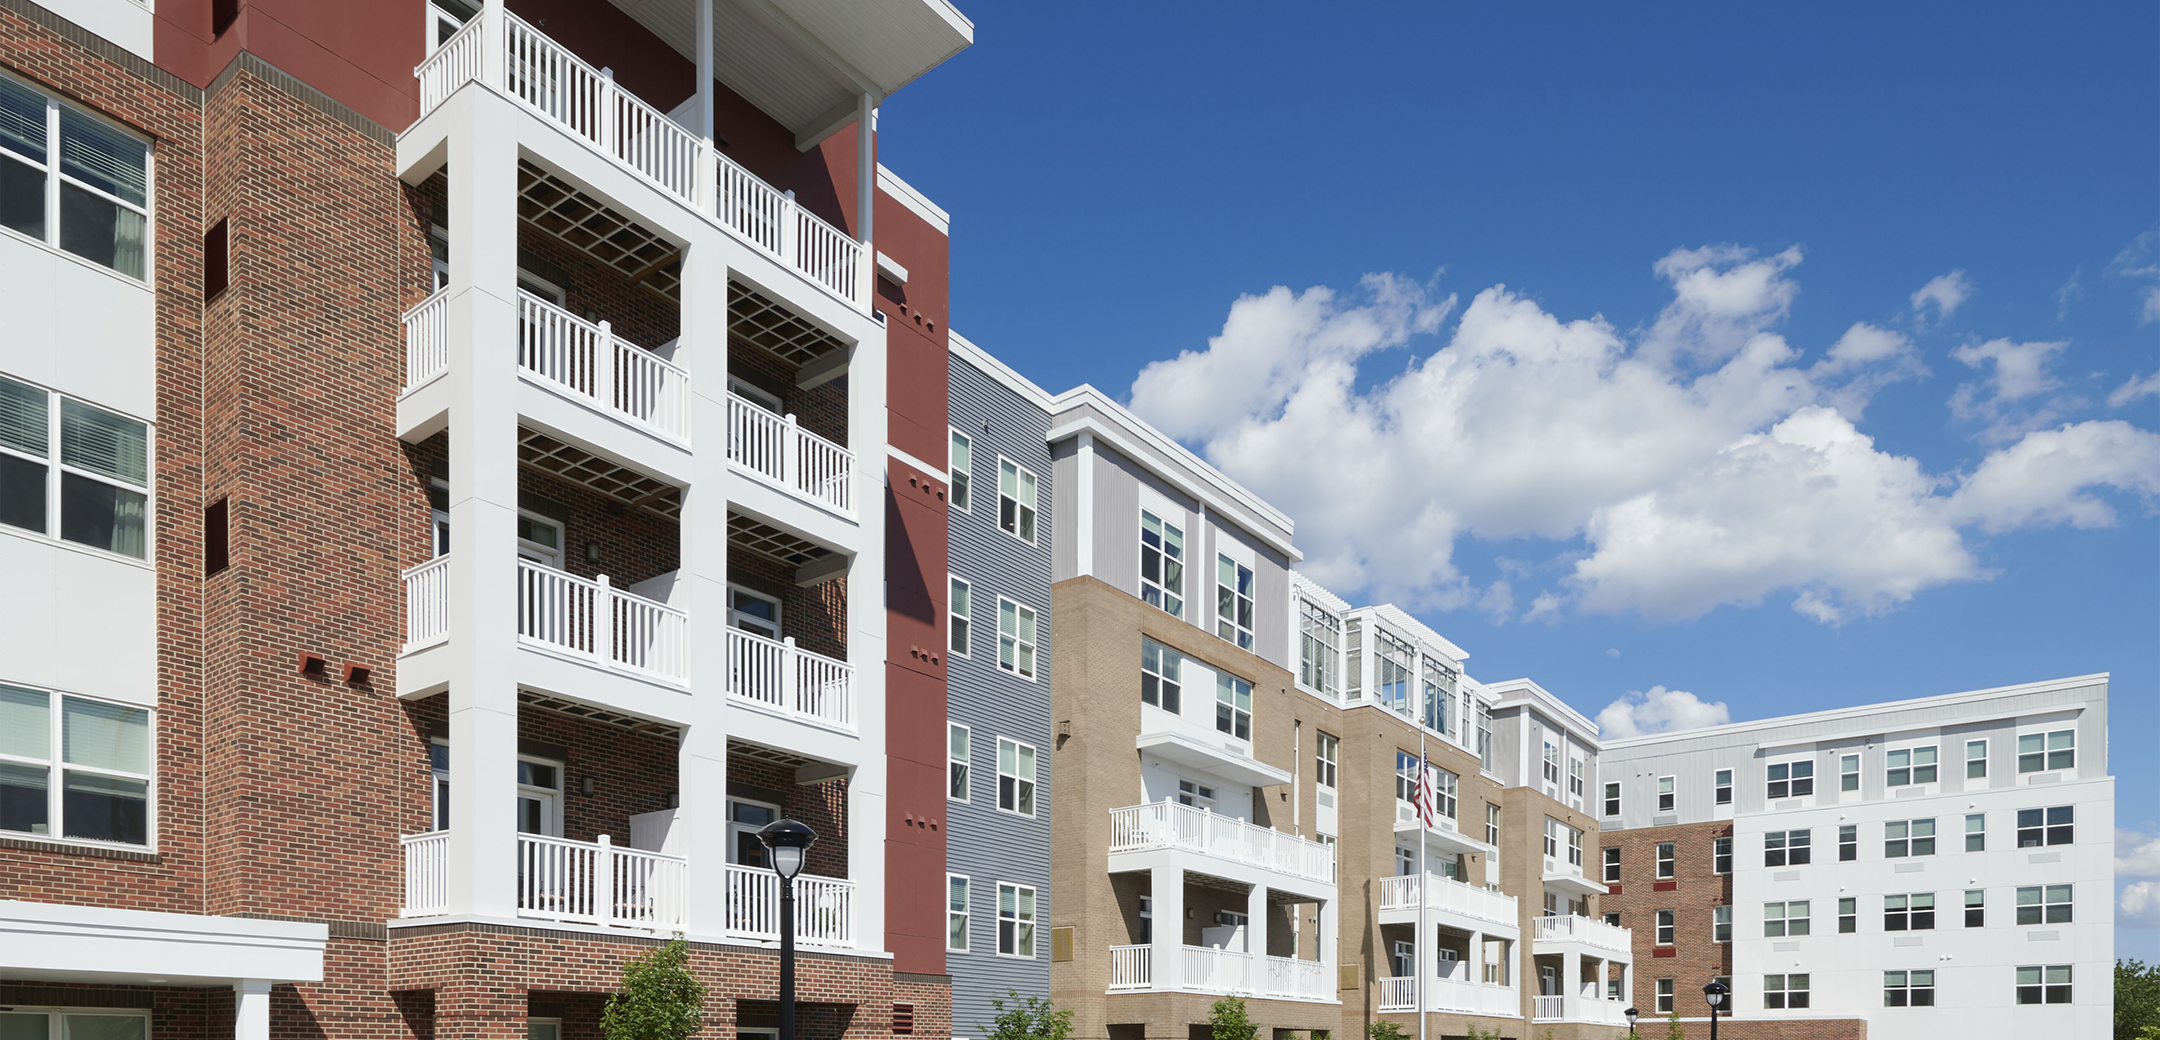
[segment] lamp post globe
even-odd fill
[[[1630,1037],[1636,1035],[1636,1023],[1639,1013],[1637,1009],[1633,1007],[1629,1007],[1624,1012],[1630,1028]]]
[[[792,882],[802,869],[808,848],[816,842],[818,836],[810,827],[791,819],[781,819],[761,829],[756,834],[769,853],[771,864],[780,881],[780,923],[779,1040],[795,1040],[795,998],[794,904]]]
[[[1710,1010],[1711,1040],[1716,1040],[1718,1013],[1730,989],[1722,982],[1712,981],[1702,989]]]

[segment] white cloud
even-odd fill
[[[2127,279],[2136,282],[2160,282],[2160,229],[2143,232],[2121,251],[2111,262],[2105,272],[2110,278]],[[2160,284],[2145,284],[2135,289],[2139,303],[2139,324],[2160,321]]]
[[[1936,277],[1910,295],[1910,305],[1918,317],[1925,318],[1924,310],[1931,305],[1935,310],[1934,320],[1940,322],[1947,319],[1971,296],[1973,287],[1964,270],[1960,269]]]
[[[1647,691],[1631,691],[1607,705],[1595,718],[1602,738],[1623,739],[1646,735],[1696,729],[1726,724],[1732,720],[1725,702],[1703,702],[1690,692],[1674,690],[1658,685]]]
[[[1616,648],[1608,648],[1605,654],[1610,658],[1617,659],[1622,656],[1621,652]]]
[[[2150,881],[2139,881],[2124,885],[2120,892],[2116,922],[2118,927],[2160,927],[2160,882]]]
[[[1362,294],[1283,290],[1240,298],[1208,348],[1149,365],[1133,385],[1134,410],[1200,449],[1212,462],[1296,518],[1308,574],[1343,593],[1418,609],[1508,609],[1527,599],[1523,620],[1557,621],[1575,610],[1681,617],[1788,593],[1796,610],[1827,623],[1883,611],[1938,583],[1984,578],[1960,529],[2106,523],[2114,514],[2090,492],[2097,485],[2144,493],[2160,480],[2153,435],[2121,423],[2087,423],[2036,433],[1986,457],[1972,477],[1928,472],[1918,460],[1881,451],[1855,424],[1876,389],[1922,371],[1905,336],[1860,322],[1810,360],[1773,330],[1796,297],[1797,249],[1762,258],[1725,246],[1675,252],[1656,263],[1675,296],[1656,318],[1628,334],[1601,318],[1564,320],[1503,285],[1476,293],[1439,349],[1361,386],[1357,363],[1381,349],[1411,343],[1453,304],[1399,279],[1367,279]],[[1553,553],[1545,567],[1502,569],[1513,587],[1473,586],[1457,569],[1454,550],[1460,539],[1544,539]],[[2018,367],[2032,351],[1993,350],[1980,356],[2023,402],[2045,366]],[[1564,576],[1534,594],[1532,570]]]
[[[2134,375],[2130,380],[2109,394],[2107,401],[2109,407],[2119,409],[2146,396],[2160,396],[2160,370],[2151,375],[2140,377]]]
[[[2114,869],[2117,877],[2140,878],[2160,878],[2160,835],[2150,835],[2118,827],[2115,832],[2115,856]]]

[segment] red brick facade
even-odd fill
[[[1694,1013],[1701,1000],[1701,988],[1713,978],[1731,975],[1731,943],[1713,941],[1713,908],[1731,903],[1731,875],[1714,872],[1714,839],[1731,836],[1732,826],[1730,821],[1602,832],[1595,855],[1585,872],[1602,880],[1605,849],[1620,848],[1622,882],[1598,901],[1601,913],[1619,912],[1619,924],[1633,931],[1634,1006],[1648,1014],[1656,1007],[1656,979],[1674,978],[1677,1006],[1683,1015]],[[1658,910],[1674,911],[1673,943],[1658,944],[1656,923]],[[1658,845],[1673,844],[1673,878],[1660,878],[1657,873]]]

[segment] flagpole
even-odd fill
[[[1430,948],[1432,938],[1428,935],[1425,910],[1428,900],[1429,878],[1426,859],[1428,817],[1432,810],[1428,785],[1430,767],[1426,759],[1426,731],[1421,717],[1418,722],[1420,738],[1417,793],[1418,883],[1419,898],[1416,942],[1414,946],[1413,971],[1417,976],[1416,995],[1418,1007],[1418,1040],[1426,1040],[1427,1004],[1424,998],[1427,972],[1425,966],[1437,953]]]

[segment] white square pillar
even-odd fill
[[[270,1040],[270,1002],[273,983],[268,980],[249,979],[234,983],[236,1002],[235,1040]]]
[[[1182,867],[1155,866],[1150,871],[1152,913],[1151,988],[1158,991],[1175,991],[1182,986],[1182,960],[1185,911],[1183,895],[1184,882]]]
[[[1578,1021],[1582,1019],[1587,1009],[1582,1006],[1580,995],[1582,956],[1579,952],[1571,949],[1563,955],[1563,963],[1560,974],[1559,995],[1561,999],[1563,1020]]]
[[[1263,959],[1268,955],[1269,918],[1266,885],[1257,883],[1248,889],[1247,930],[1247,951],[1255,957],[1255,979],[1264,977],[1260,974]]]
[[[686,726],[678,752],[678,803],[676,826],[686,831],[681,850],[687,860],[686,933],[718,937],[726,930],[727,798],[727,531],[729,474],[726,457],[728,363],[727,334],[728,272],[718,234],[693,241],[683,254],[681,276],[681,330],[675,360],[690,370],[691,439],[694,452],[690,486],[682,490],[676,604],[688,612],[688,664],[692,694],[685,702]]]

